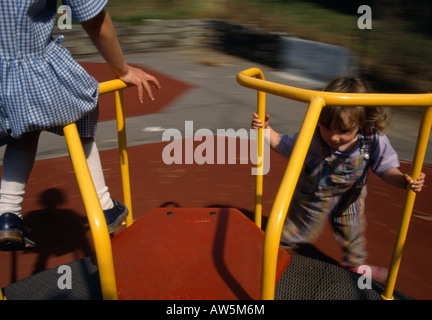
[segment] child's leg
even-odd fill
[[[36,132],[24,135],[21,140],[14,140],[9,143],[4,154],[0,193],[0,250],[18,250],[34,246],[35,243],[30,239],[26,228],[23,223],[21,214],[24,191],[34,164],[38,141],[40,132]]]
[[[313,243],[319,236],[325,224],[327,215],[319,210],[320,206],[313,207],[313,203],[307,208],[306,202],[298,203],[294,201],[291,205],[282,230],[281,239],[281,244],[290,247],[294,248],[296,244]]]
[[[82,138],[83,147],[90,173],[101,204],[102,210],[107,210],[113,208],[113,202],[111,199],[109,191],[106,185],[99,155],[99,152],[96,143],[93,138]]]
[[[366,240],[365,236],[366,222],[364,207],[360,204],[364,203],[364,197],[362,201],[352,204],[349,209],[344,212],[343,215],[338,217],[332,221],[336,239],[344,249],[344,266],[354,272],[371,278],[377,281],[384,281],[387,277],[388,271],[386,268],[377,266],[369,266],[371,274],[363,273],[366,272],[358,267],[366,264],[367,255],[366,248]],[[357,210],[354,215],[353,210]]]
[[[120,227],[121,223],[128,215],[128,210],[124,204],[111,198],[108,188],[106,185],[97,146],[93,138],[81,138],[85,155],[92,179],[106,220],[109,232],[111,233],[115,231]]]
[[[11,212],[21,217],[21,206],[27,182],[34,164],[40,132],[27,134],[21,139],[12,141],[7,147],[4,155],[0,194],[0,214],[7,212]],[[93,180],[101,203],[102,209],[105,210],[113,208],[113,204],[105,182],[99,156],[99,153],[95,141],[91,138],[83,139],[83,148],[91,174]]]
[[[363,200],[359,200],[352,205],[340,215],[332,217],[332,225],[336,241],[341,245],[344,251],[344,266],[348,268],[355,268],[365,263],[367,258],[365,233],[366,223],[364,208],[361,204]]]
[[[0,194],[0,215],[7,212],[13,213],[22,218],[21,213],[21,208],[27,182],[34,164],[35,155],[33,154],[9,147],[7,147],[4,155]]]
[[[3,160],[3,166],[0,191],[0,215],[7,212],[13,213],[17,215],[21,218],[21,207],[26,186],[32,169],[34,164],[35,158],[40,132],[25,134],[21,139],[12,141],[7,145]]]

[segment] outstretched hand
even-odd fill
[[[138,91],[138,97],[140,102],[143,103],[144,101],[144,95],[146,94],[151,101],[154,101],[154,97],[151,86],[155,86],[158,90],[162,88],[157,79],[157,78],[147,73],[141,69],[128,65],[128,69],[126,73],[118,78],[128,84],[136,86]]]

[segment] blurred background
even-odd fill
[[[382,0],[378,1],[362,0],[345,1],[333,0],[176,0],[128,0],[109,0],[107,7],[114,21],[133,24],[142,24],[147,19],[219,19],[257,25],[258,27],[275,32],[283,32],[295,37],[341,46],[350,49],[357,56],[360,74],[370,80],[377,91],[407,93],[427,92],[431,87],[432,73],[432,22],[431,18],[432,2],[427,0]],[[372,29],[360,30],[356,24],[361,15],[357,12],[360,5],[369,5],[372,11]]]
[[[156,92],[156,103],[143,106],[138,103],[133,89],[125,91],[128,143],[131,148],[132,187],[136,217],[154,208],[168,206],[199,207],[236,207],[249,216],[254,208],[254,183],[249,166],[168,166],[162,163],[162,131],[172,128],[184,131],[185,120],[193,120],[195,129],[249,128],[252,110],[256,107],[256,93],[235,83],[237,72],[258,65],[264,71],[267,80],[292,85],[293,81],[282,76],[292,76],[300,65],[302,70],[320,69],[321,74],[328,74],[340,66],[369,80],[377,92],[422,93],[431,89],[432,77],[432,2],[428,0],[354,0],[350,1],[308,0],[109,0],[106,8],[115,23],[118,36],[129,63],[147,67],[163,81],[163,90]],[[38,160],[29,184],[27,199],[23,208],[26,216],[43,215],[65,212],[73,219],[66,221],[69,227],[64,229],[65,220],[60,218],[56,225],[62,234],[47,238],[46,226],[53,228],[42,219],[41,226],[31,225],[31,231],[40,237],[36,241],[43,244],[41,251],[23,252],[11,257],[8,253],[0,253],[1,263],[5,270],[0,275],[0,286],[22,279],[44,268],[52,268],[87,255],[92,245],[75,241],[77,233],[86,232],[86,238],[91,243],[87,225],[81,222],[85,214],[63,138],[45,133],[38,150]],[[397,289],[417,299],[431,299],[432,275],[430,271],[430,255],[424,253],[425,244],[430,243],[432,215],[430,207],[430,187],[417,197]],[[404,197],[403,190],[393,190],[375,177],[369,191],[368,245],[371,250],[369,264],[388,266]],[[111,194],[120,197],[117,143],[112,104],[102,103],[97,140]],[[79,24],[74,24],[71,30],[54,30],[65,35],[63,43],[99,82],[114,78]],[[412,108],[406,111],[399,108],[393,117],[394,129],[388,135],[403,162],[404,168],[408,168],[414,149],[421,112]],[[305,113],[305,104],[269,95],[267,106],[272,116],[272,127],[277,131],[291,133],[297,132]],[[268,215],[286,163],[284,159],[272,155],[271,171],[265,180],[264,212]],[[341,257],[330,231],[326,230],[316,248],[335,260]],[[358,21],[362,14],[357,11],[362,4],[371,7],[372,29],[359,29]],[[64,202],[48,208],[40,199],[50,190],[65,194]],[[316,85],[317,75],[305,72],[302,76],[310,76],[305,85]],[[432,142],[430,140],[425,162],[432,163]],[[83,224],[70,229],[71,220]],[[426,175],[432,176],[430,164]],[[65,242],[72,240],[71,246],[65,246]]]

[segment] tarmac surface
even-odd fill
[[[217,129],[244,129],[249,133],[252,112],[256,110],[256,92],[239,85],[235,79],[238,72],[251,67],[260,67],[269,81],[307,87],[308,81],[291,81],[277,70],[219,52],[204,50],[173,51],[128,55],[126,61],[139,65],[159,78],[163,89],[155,93],[156,101],[138,104],[135,87],[125,90],[126,115],[134,218],[138,219],[153,208],[170,206],[187,207],[235,207],[252,218],[254,203],[254,177],[251,173],[251,160],[242,165],[238,154],[236,164],[167,164],[161,156],[170,142],[162,136],[169,129],[180,134],[186,140],[192,138],[186,129],[186,121],[193,124],[193,133],[200,129],[207,129],[205,133],[217,134]],[[23,207],[23,216],[37,245],[35,249],[17,252],[0,252],[2,271],[0,275],[0,288],[38,272],[93,254],[93,245],[86,216],[63,138],[44,133],[41,137],[36,164],[31,175]],[[429,254],[432,237],[432,210],[430,203],[432,191],[427,180],[425,189],[417,197],[395,289],[417,299],[432,299],[432,273],[429,266],[432,261]],[[371,174],[369,180],[369,195],[367,201],[367,234],[369,257],[368,263],[372,265],[389,266],[404,199],[404,191],[389,186]],[[113,198],[122,199],[117,147],[117,136],[113,108],[113,96],[101,97],[101,112],[97,138],[106,177]],[[400,157],[402,170],[409,173],[421,113],[416,109],[394,110],[393,128],[388,135]],[[281,132],[294,133],[299,130],[306,108],[305,104],[267,95],[267,107],[272,127]],[[263,216],[268,216],[287,161],[272,151],[269,173],[264,177]],[[340,263],[342,254],[327,226],[316,243],[304,249],[301,253],[332,263]],[[80,62],[99,82],[114,79],[113,75],[97,56]],[[423,170],[428,178],[432,176],[432,143],[430,140]],[[194,150],[202,142],[194,141]]]

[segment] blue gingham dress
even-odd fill
[[[81,137],[91,137],[95,135],[98,113],[98,83],[73,59],[68,50],[59,45],[63,37],[59,35],[56,40],[51,36],[56,18],[57,6],[57,0],[0,0],[0,145],[4,145],[12,138],[19,138],[22,134],[34,131],[46,130],[62,135],[62,129],[65,125],[76,122]],[[73,20],[80,22],[88,20],[96,16],[106,5],[107,0],[63,0],[63,4],[70,6]]]

